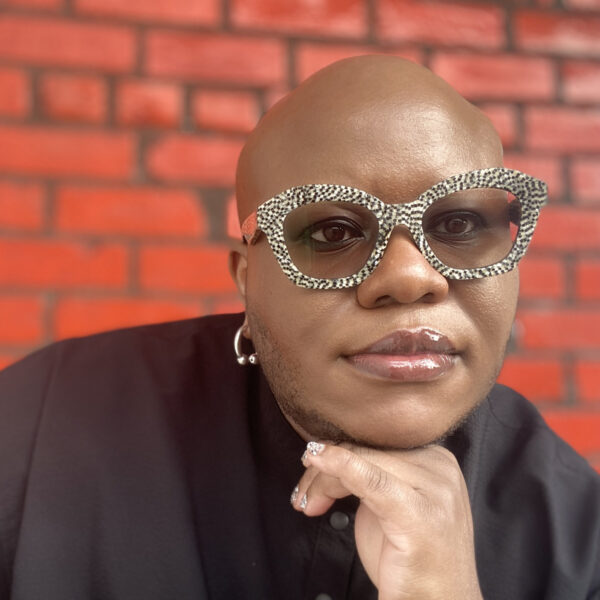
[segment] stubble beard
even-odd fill
[[[467,411],[462,415],[439,437],[419,446],[401,445],[387,445],[375,444],[370,440],[349,434],[340,426],[331,421],[315,409],[307,409],[303,401],[304,395],[302,388],[302,371],[298,359],[290,360],[283,360],[284,354],[279,347],[274,336],[256,313],[248,306],[246,312],[252,335],[252,340],[262,369],[279,408],[288,422],[298,431],[298,427],[315,440],[326,440],[335,444],[346,443],[381,450],[406,450],[433,444],[441,444],[457,430],[465,424],[487,396],[494,384],[502,366],[509,339],[507,338],[502,358],[498,364],[486,387],[486,393]]]

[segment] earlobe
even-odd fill
[[[246,303],[246,289],[247,267],[247,245],[240,241],[234,241],[231,245],[228,262],[229,270],[233,280],[244,303]]]

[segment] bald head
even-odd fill
[[[360,187],[384,200],[390,194],[393,202],[409,201],[422,191],[424,170],[431,184],[452,174],[465,170],[465,158],[471,169],[502,165],[502,150],[498,137],[488,118],[441,79],[425,68],[403,59],[386,56],[362,56],[339,61],[317,72],[272,108],[263,118],[250,136],[240,156],[237,173],[236,188],[240,218],[244,219],[258,204],[289,187],[310,183],[334,183]],[[410,181],[420,182],[411,187]]]

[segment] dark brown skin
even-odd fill
[[[231,270],[246,305],[247,331],[284,416],[305,440],[332,440],[321,455],[308,457],[295,508],[299,510],[301,497],[307,493],[306,515],[324,514],[335,499],[354,493],[361,499],[355,530],[359,554],[382,600],[401,598],[479,598],[470,509],[464,480],[454,457],[435,443],[459,424],[487,394],[501,366],[515,312],[518,290],[518,272],[472,281],[448,281],[427,263],[404,228],[398,227],[381,262],[373,274],[356,288],[329,291],[309,290],[295,286],[280,269],[264,235],[251,247],[240,246],[231,254]],[[387,202],[410,202],[436,182],[460,172],[502,165],[502,147],[488,119],[428,70],[398,58],[375,56],[344,60],[317,73],[271,110],[250,137],[238,164],[237,194],[241,220],[265,200],[290,187],[310,183],[334,183],[360,188]],[[396,330],[429,327],[445,333],[459,353],[453,368],[439,379],[426,382],[400,383],[360,372],[344,358]]]

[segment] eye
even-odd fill
[[[358,240],[362,240],[366,237],[360,226],[351,220],[338,218],[336,219],[328,219],[320,221],[306,228],[302,236],[304,240],[312,245],[318,251],[335,250],[346,246]]]
[[[440,237],[444,237],[456,239],[467,238],[475,234],[483,226],[483,222],[480,216],[471,212],[452,212],[437,215],[435,219],[430,222],[427,229],[429,233],[434,234]]]

